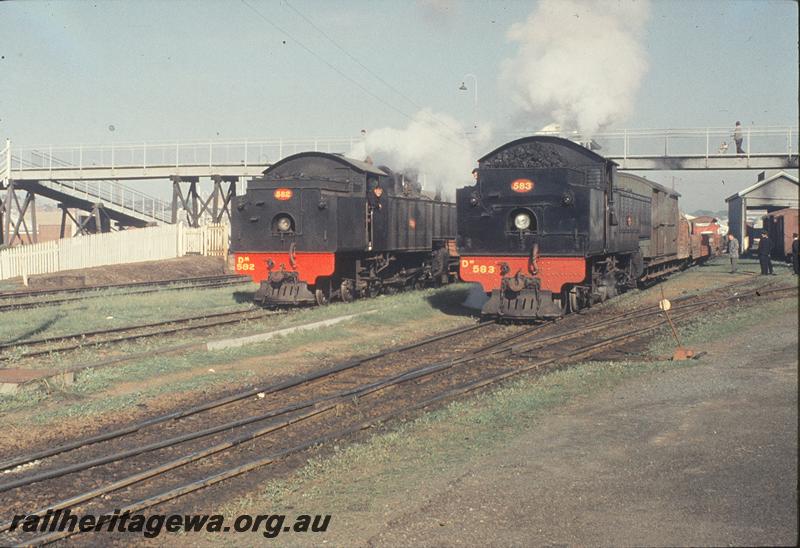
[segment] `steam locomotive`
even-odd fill
[[[237,273],[250,275],[260,286],[254,297],[256,302],[268,306],[326,304],[335,298],[346,301],[398,290],[447,283],[455,276],[455,204],[427,197],[413,178],[340,155],[317,152],[305,152],[282,159],[263,172],[263,176],[249,182],[246,194],[237,198],[232,216],[231,247]]]
[[[601,302],[641,283],[680,269],[694,260],[692,243],[704,236],[694,236],[679,211],[677,193],[643,178],[618,172],[616,163],[570,140],[549,136],[531,136],[505,144],[480,159],[476,184],[457,190],[459,272],[462,280],[481,284],[490,297],[482,309],[483,315],[513,319],[537,319],[554,318]],[[709,246],[696,245],[696,252],[716,253]]]

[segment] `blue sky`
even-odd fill
[[[525,20],[537,6],[535,1],[313,1],[138,1],[108,2],[1,2],[0,12],[0,135],[20,144],[59,144],[180,139],[338,137],[356,136],[362,128],[404,127],[422,106],[470,125],[473,115],[473,93],[457,90],[466,72],[478,75],[480,121],[496,131],[537,129],[548,120],[521,119],[500,76],[502,63],[516,55],[518,46],[507,38],[510,26]],[[611,124],[611,128],[728,127],[737,119],[748,125],[798,125],[798,7],[790,1],[653,1],[640,35],[648,64],[627,118]],[[683,173],[677,187],[700,208],[712,205],[753,180],[755,173]],[[336,46],[310,24],[309,20],[336,41]],[[725,177],[725,189],[716,184]]]

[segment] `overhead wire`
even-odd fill
[[[388,102],[378,95],[367,88],[359,82],[345,73],[313,50],[308,46],[265,16],[247,0],[240,0],[244,5],[273,28],[290,39],[311,55],[323,63],[342,77],[385,106],[396,112],[409,120],[414,121],[414,117],[410,115],[403,110]],[[465,147],[464,143],[455,140],[451,137],[433,128],[440,136],[449,141],[460,146]]]
[[[285,5],[305,21],[351,60],[388,88],[407,101],[419,110],[425,108],[410,97],[387,81],[371,69],[348,51],[322,29],[291,4],[288,0],[284,0]],[[431,117],[442,126],[456,134],[463,133],[435,116]]]

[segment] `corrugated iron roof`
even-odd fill
[[[800,185],[800,181],[797,178],[782,170],[777,173],[742,190],[732,195],[725,199],[726,202],[730,201],[738,197],[743,197],[755,190],[762,187],[771,182],[780,178],[784,178],[793,183]]]

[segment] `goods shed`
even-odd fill
[[[746,251],[754,244],[752,230],[748,231],[747,222],[748,214],[766,215],[784,208],[798,208],[799,203],[800,184],[797,177],[784,171],[780,171],[771,176],[761,179],[755,184],[727,198],[729,222],[729,231],[741,242],[742,250]],[[759,225],[754,228],[761,229]]]

